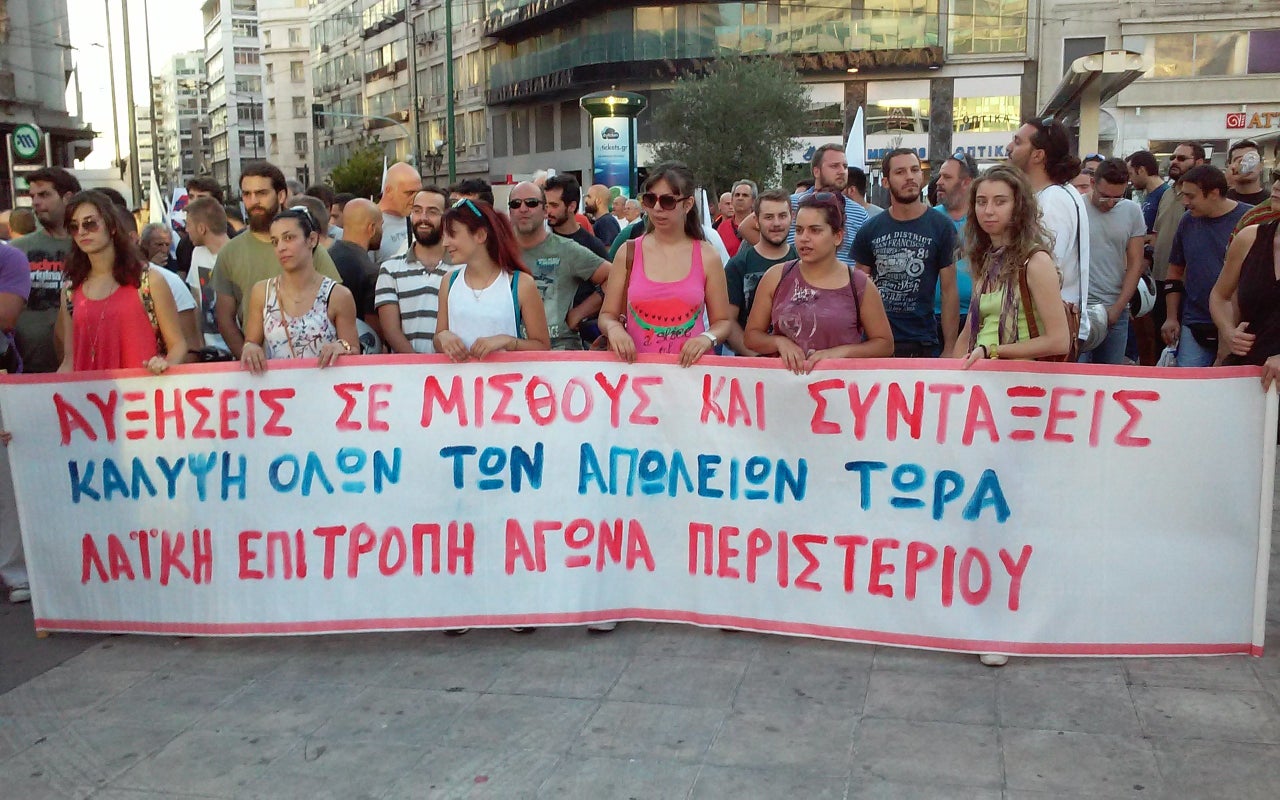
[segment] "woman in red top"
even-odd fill
[[[60,304],[58,322],[65,346],[60,372],[125,369],[143,367],[159,375],[172,363],[182,363],[188,350],[180,328],[175,301],[164,278],[150,268],[118,222],[109,199],[96,191],[80,192],[69,201],[66,211],[67,229],[74,241],[64,263],[64,273],[71,298],[70,312],[65,301]]]

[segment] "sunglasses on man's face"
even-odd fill
[[[90,234],[98,232],[102,226],[102,221],[96,217],[87,217],[79,222],[73,220],[68,224],[67,229],[72,236],[76,236],[81,231]]]
[[[642,194],[640,199],[643,206],[648,209],[659,207],[667,211],[673,210],[684,197],[680,195],[670,194],[659,195],[653,192],[647,192]]]
[[[536,198],[525,198],[523,199],[510,199],[508,202],[508,208],[511,210],[515,210],[521,207],[521,205],[527,208],[535,208],[542,205],[543,201]]]

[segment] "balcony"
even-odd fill
[[[576,6],[584,6],[595,5],[582,0],[509,0],[505,3],[490,2],[490,7],[507,6],[502,10],[493,12],[484,22],[484,35],[505,39],[514,36],[518,36],[532,29],[553,26],[581,12]],[[631,4],[624,0],[613,5],[617,7]]]

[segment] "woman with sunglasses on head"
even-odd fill
[[[149,266],[121,224],[109,199],[97,191],[83,191],[71,198],[66,207],[66,223],[73,245],[64,262],[65,300],[60,306],[58,323],[64,343],[64,355],[59,372],[105,370],[145,367],[156,375],[185,359],[188,346],[182,335],[175,300],[164,278]]]
[[[965,229],[964,253],[969,259],[974,288],[967,320],[953,351],[954,357],[965,359],[965,369],[979,359],[1008,359],[1029,360],[1065,355],[1070,346],[1066,314],[1060,292],[1061,278],[1051,254],[1049,238],[1042,228],[1039,211],[1031,185],[1021,171],[1007,166],[996,166],[975,180],[970,190],[970,213]]]
[[[682,163],[674,162],[658,165],[647,180],[640,200],[647,212],[645,233],[620,251],[610,272],[598,325],[608,341],[608,348],[624,361],[633,362],[637,353],[678,353],[681,366],[690,366],[730,334],[731,327],[726,278],[721,259],[712,245],[707,242],[694,205],[695,182],[692,172]]]
[[[798,205],[795,227],[795,246],[799,259],[772,266],[759,281],[745,333],[745,345],[760,355],[778,355],[788,369],[797,374],[807,374],[822,359],[893,356],[892,331],[879,294],[870,277],[835,258],[844,235],[843,197],[823,191],[803,198]]]
[[[359,352],[355,300],[350,290],[315,269],[314,254],[319,242],[318,223],[304,206],[281,210],[270,224],[270,238],[282,271],[280,275],[256,283],[252,289],[245,318],[245,342],[241,356],[242,365],[254,374],[262,373],[271,359],[316,358],[321,369],[333,364],[342,356]]]
[[[442,221],[445,248],[451,263],[465,265],[447,277],[440,293],[434,348],[456,362],[479,359],[500,351],[537,351],[550,349],[550,336],[542,300],[532,274],[523,262],[510,222],[487,203],[463,198],[446,212]]]

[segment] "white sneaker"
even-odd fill
[[[982,664],[991,667],[1001,667],[1007,664],[1009,660],[1008,655],[996,654],[980,654],[980,660]]]
[[[588,626],[587,630],[590,632],[597,633],[610,632],[616,629],[618,623],[616,622],[607,622],[599,623]]]
[[[31,592],[28,585],[19,585],[11,588],[9,592],[9,601],[14,604],[30,602],[31,598]]]

